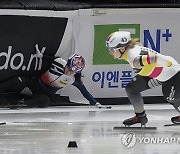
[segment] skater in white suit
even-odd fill
[[[180,66],[177,61],[173,58],[169,56],[163,55],[149,48],[144,47],[139,43],[138,39],[132,39],[130,32],[126,31],[117,31],[109,35],[106,41],[106,46],[109,50],[109,54],[115,58],[113,59],[122,59],[128,62],[137,74],[132,80],[126,87],[126,92],[129,99],[134,108],[135,116],[131,118],[124,120],[123,123],[125,125],[132,125],[138,123],[145,125],[148,121],[148,119],[145,111],[144,106],[143,98],[141,94],[142,91],[162,85],[162,89],[164,97],[169,103],[173,105],[176,110],[179,111],[178,107],[180,106],[180,83],[179,85],[180,77]],[[176,116],[171,118],[173,123],[180,123],[180,116]]]

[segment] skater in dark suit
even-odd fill
[[[60,98],[60,93],[62,88],[72,85],[79,89],[82,95],[88,100],[91,105],[94,105],[99,108],[109,108],[102,105],[98,102],[94,98],[88,91],[83,83],[81,79],[82,77],[82,73],[81,73],[85,66],[85,60],[82,56],[75,54],[70,57],[67,61],[67,62],[63,59],[61,58],[44,55],[43,54],[39,52],[38,47],[37,45],[36,48],[37,56],[42,58],[42,57],[46,59],[47,60],[52,61],[52,64],[50,68],[44,73],[39,77],[32,77],[22,76],[14,77],[8,80],[1,83],[0,84],[1,102],[11,102],[10,106],[17,103],[17,101],[22,102],[29,107],[46,107],[50,105],[52,100],[55,96],[59,96]]]

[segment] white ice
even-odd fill
[[[22,109],[16,110],[4,109],[6,108],[0,109],[0,122],[6,122],[6,125],[0,125],[0,154],[126,154],[124,153],[133,154],[176,154],[180,153],[180,126],[163,127],[167,124],[171,123],[170,118],[179,114],[175,111],[171,105],[167,104],[158,104],[150,105],[145,105],[146,112],[149,120],[147,127],[150,126],[157,127],[157,130],[144,130],[140,129],[136,130],[131,129],[119,130],[115,130],[114,127],[123,126],[122,121],[127,118],[134,116],[132,105],[126,105],[112,106],[112,110],[106,109],[98,109],[93,106],[63,106],[43,108]],[[67,147],[69,142],[70,141],[75,141],[78,147],[72,148]],[[127,138],[129,134],[131,137]]]

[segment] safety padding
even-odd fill
[[[0,9],[15,9],[34,10],[48,10],[61,11],[76,10],[81,9],[100,8],[150,8],[148,7],[155,8],[175,8],[173,7],[179,8],[180,6],[179,1],[177,0],[167,0],[162,2],[161,0],[148,0],[144,2],[144,0],[142,3],[142,0],[136,0],[136,2],[135,2],[132,0],[2,0],[4,1],[0,1]]]
[[[52,61],[44,59],[43,57],[38,57],[36,54],[36,45],[38,46],[38,50],[43,54],[53,57],[56,53],[62,40],[66,27],[68,19],[66,18],[41,17],[29,16],[25,16],[1,15],[0,18],[1,21],[0,26],[0,45],[1,43],[0,50],[0,82],[16,76],[36,76],[41,74],[48,69],[51,65]]]
[[[63,11],[73,10],[84,9],[93,8],[93,3],[89,2],[85,3],[86,2],[73,2],[63,1],[45,0],[12,0],[3,0],[5,1],[0,1],[0,9],[16,9],[33,10],[46,10]]]

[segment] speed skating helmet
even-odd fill
[[[84,69],[85,65],[85,59],[81,56],[77,54],[74,54],[70,57],[69,58],[67,62],[67,66],[75,73],[79,73]]]
[[[130,32],[126,31],[117,31],[109,35],[106,41],[106,47],[110,49],[111,48],[112,48],[116,49],[121,47],[124,46],[131,41],[131,36]]]

